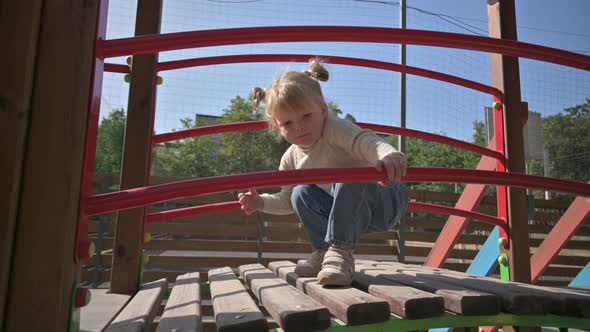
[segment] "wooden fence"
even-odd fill
[[[306,256],[311,251],[304,230],[294,215],[280,216],[263,214],[247,216],[240,211],[228,211],[148,224],[146,231],[152,236],[152,240],[144,244],[144,252],[150,259],[144,266],[144,281],[157,280],[165,276],[171,282],[178,275],[191,271],[205,272],[209,269],[226,266],[236,267],[240,265],[260,262],[265,265],[269,262],[283,259],[295,261]],[[536,283],[540,285],[566,286],[590,260],[590,217],[584,223]],[[408,212],[406,217],[405,250],[406,262],[418,264],[422,263],[434,244],[448,216]],[[94,284],[109,281],[115,225],[115,212],[91,218],[90,237],[98,247],[100,253],[83,268],[83,280]],[[466,270],[492,229],[491,225],[472,221],[462,235],[443,267],[462,272]],[[534,208],[529,219],[531,255],[541,243],[554,224],[568,207],[570,201],[548,200],[534,200]],[[356,256],[360,258],[384,260],[395,260],[398,252],[398,235],[396,231],[364,235],[356,251]],[[181,207],[238,200],[235,192],[183,199],[149,207],[150,213]],[[454,205],[460,194],[411,190],[410,195],[415,201],[446,205]],[[477,211],[496,215],[495,197],[485,197]],[[118,180],[110,176],[96,176],[97,187],[107,188],[117,184]],[[181,180],[177,178],[152,178],[152,185]]]

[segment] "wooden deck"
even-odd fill
[[[91,295],[90,305],[85,306],[81,309],[80,326],[80,332],[98,332],[103,331],[119,312],[128,302],[132,297],[128,295],[112,294],[108,294],[108,289],[102,288],[90,289]]]
[[[352,287],[325,287],[318,285],[315,278],[301,278],[293,272],[296,263],[289,261],[274,261],[265,266],[258,264],[245,264],[234,270],[228,267],[211,269],[208,274],[188,273],[177,278],[167,299],[167,283],[165,279],[148,283],[120,310],[106,331],[130,331],[289,331],[342,330],[351,331],[370,328],[401,331],[418,330],[437,327],[469,327],[495,325],[532,326],[548,326],[590,329],[590,291],[546,287],[507,282],[492,278],[478,277],[444,269],[434,269],[421,266],[359,259],[356,263],[355,279]],[[111,295],[98,292],[82,315],[83,330],[91,331],[88,313],[102,312],[104,317],[118,310],[127,299],[119,298],[119,302],[111,298],[112,307],[110,311],[104,310]],[[103,326],[96,321],[93,326]]]

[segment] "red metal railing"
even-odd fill
[[[93,215],[147,205],[174,199],[247,189],[255,187],[259,188],[308,183],[355,182],[387,181],[387,175],[372,168],[364,167],[360,168],[335,168],[280,171],[272,171],[204,178],[126,190],[93,196],[89,200],[86,214]],[[590,184],[573,181],[521,174],[459,169],[414,167],[408,169],[403,181],[416,182],[456,182],[504,185],[570,193],[590,197]]]
[[[146,215],[146,223],[153,223],[161,221],[175,219],[192,216],[210,213],[237,210],[241,210],[241,205],[236,201],[231,202],[217,203],[177,209],[153,213]],[[430,212],[451,215],[456,215],[491,224],[496,225],[502,228],[507,228],[508,226],[504,220],[485,214],[433,204],[414,202],[409,202],[408,207],[409,211],[422,212]]]
[[[357,123],[360,127],[372,130],[379,133],[394,135],[400,135],[427,140],[444,144],[491,157],[496,159],[504,164],[505,159],[502,153],[478,145],[436,134],[433,134],[411,129],[367,123]],[[223,124],[198,127],[152,136],[152,143],[155,144],[173,141],[187,138],[213,134],[265,129],[269,128],[266,121],[246,121],[246,122]]]
[[[277,27],[267,27],[222,29],[139,36],[128,38],[106,40],[101,42],[97,51],[97,56],[106,58],[120,56],[152,53],[190,48],[243,44],[283,42],[354,42],[393,43],[454,48],[497,53],[512,56],[529,58],[568,66],[586,70],[590,70],[590,57],[585,55],[553,48],[511,40],[500,39],[454,33],[391,28],[338,26],[281,26]]]
[[[102,1],[97,32],[95,77],[91,89],[92,99],[87,131],[82,193],[80,199],[80,220],[77,232],[77,245],[87,242],[87,216],[93,214],[147,205],[156,202],[190,196],[256,187],[277,186],[282,184],[369,181],[383,180],[385,175],[373,169],[334,169],[270,172],[236,175],[224,177],[200,179],[151,187],[139,188],[90,197],[87,189],[92,180],[101,79],[103,70],[124,73],[130,72],[125,65],[106,64],[103,69],[102,59],[116,56],[142,54],[196,47],[254,43],[287,42],[311,42],[328,41],[394,43],[467,49],[529,58],[568,66],[590,71],[590,56],[516,41],[441,32],[386,28],[314,26],[300,27],[274,27],[209,30],[145,36],[103,41],[108,1]],[[504,160],[503,130],[501,125],[497,125],[496,152],[477,146],[436,135],[399,128],[365,124],[374,128],[385,127],[386,132],[427,139],[458,147],[498,159],[498,172],[454,169],[410,168],[404,181],[427,182],[457,182],[507,185],[566,192],[590,197],[590,185],[564,180],[505,173]],[[502,97],[497,89],[464,79],[422,69],[369,60],[340,57],[327,57],[334,63],[348,64],[403,72],[441,80],[491,94],[501,110]],[[271,61],[288,55],[243,55],[182,60],[158,64],[159,71],[188,66],[236,62]],[[445,212],[462,213],[476,219],[482,218],[494,223],[498,218],[483,215],[476,218],[471,211],[452,209]],[[499,189],[499,219],[505,219],[505,202]],[[220,206],[197,207],[204,211],[213,211],[226,207]],[[417,208],[442,211],[438,206],[421,205]],[[308,55],[297,55],[292,58],[300,60]],[[200,131],[215,130],[220,128],[207,128]],[[499,116],[495,123],[503,123]],[[82,256],[77,248],[77,258]],[[165,135],[157,139],[168,139]]]

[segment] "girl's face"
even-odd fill
[[[313,109],[309,109],[296,111],[280,109],[275,112],[275,117],[276,124],[280,131],[280,134],[291,144],[303,147],[310,147],[314,145],[321,136],[325,120],[328,114],[327,109],[326,109],[319,105],[314,105]]]

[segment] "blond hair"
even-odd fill
[[[265,114],[269,124],[269,128],[276,130],[276,113],[279,109],[291,111],[298,111],[308,109],[314,106],[318,106],[327,109],[327,105],[325,101],[318,81],[327,81],[329,77],[329,73],[324,67],[321,60],[317,58],[309,59],[309,69],[301,72],[295,71],[290,71],[285,73],[273,82],[266,90],[262,88],[258,87],[253,88],[251,92],[252,102],[256,108],[262,103],[266,105],[265,110]]]

